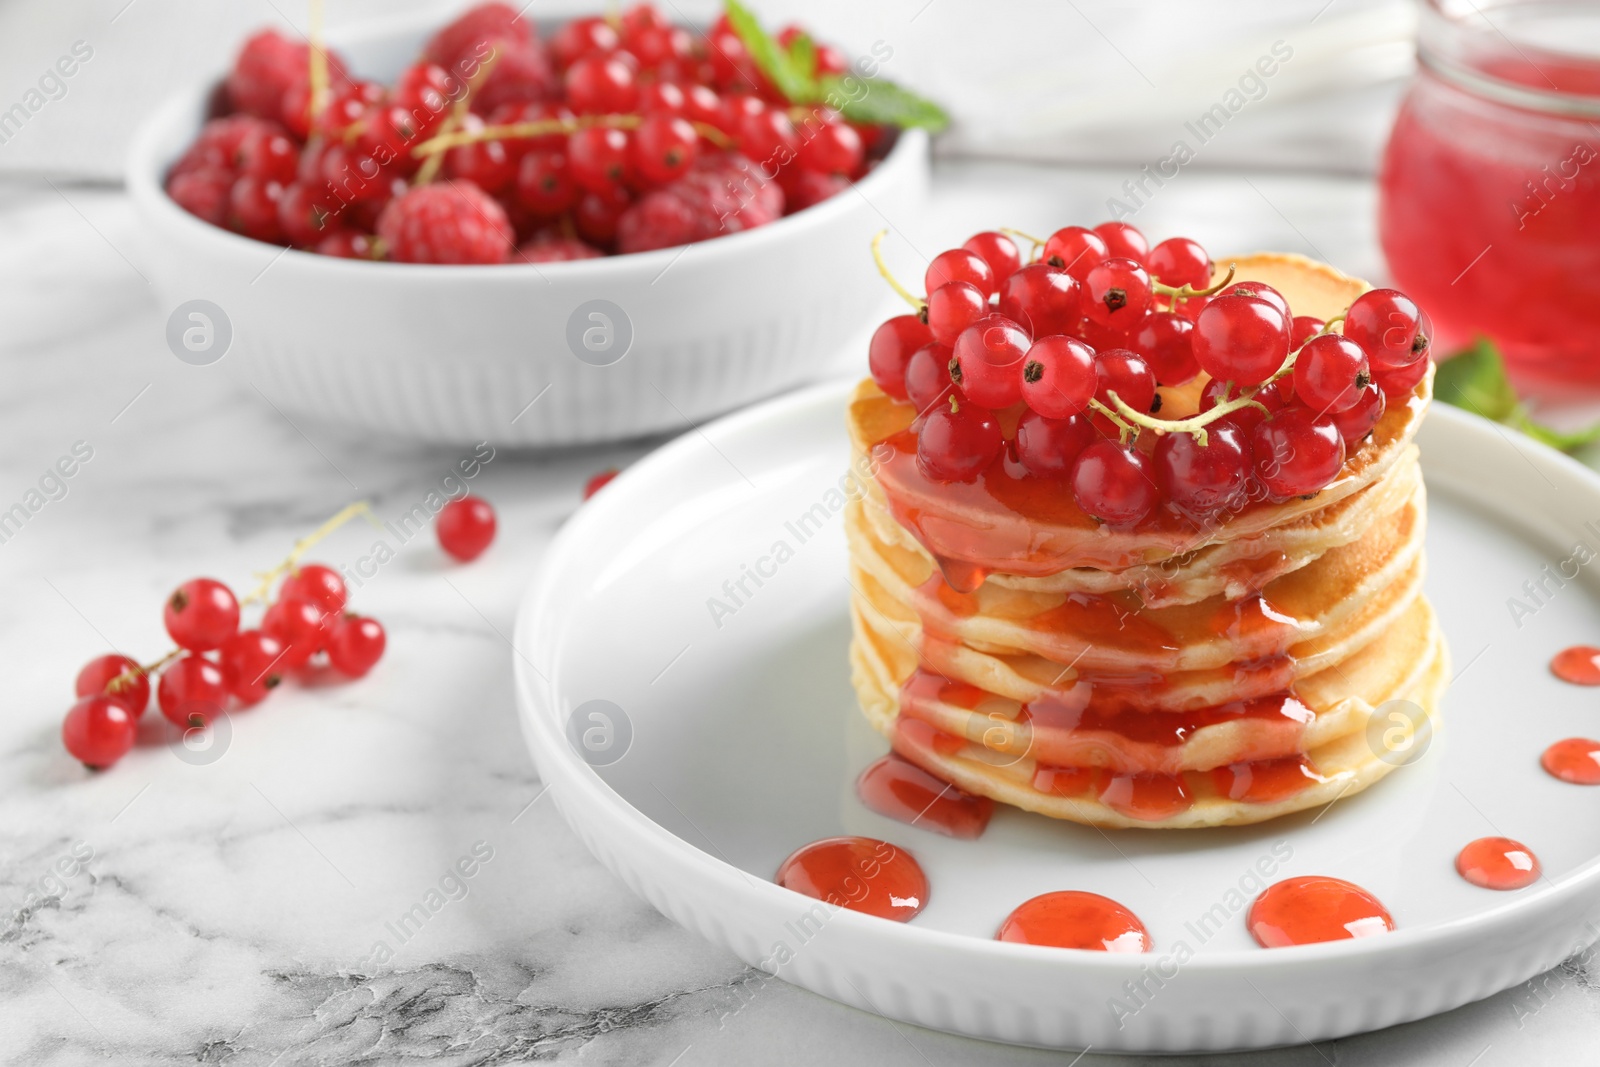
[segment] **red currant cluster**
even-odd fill
[[[1251,502],[1313,495],[1337,476],[1348,454],[1373,431],[1389,399],[1410,393],[1425,375],[1432,323],[1413,301],[1394,289],[1371,290],[1329,322],[1295,314],[1272,286],[1255,282],[1213,282],[1213,263],[1198,242],[1178,236],[1153,246],[1131,225],[1110,221],[1092,229],[1070,226],[1041,241],[1013,231],[985,232],[933,258],[924,277],[926,300],[914,298],[879,265],[890,284],[918,310],[881,324],[868,350],[871,375],[884,392],[917,407],[918,462],[929,479],[970,483],[998,462],[1021,476],[1060,479],[1085,513],[1111,526],[1135,525],[1164,506],[1203,523]],[[1197,416],[1163,419],[1157,386],[1181,386],[1207,374]],[[1036,255],[1026,265],[1011,232],[1032,242]]]
[[[886,126],[852,123],[827,106],[796,106],[754,62],[743,38],[723,15],[705,35],[671,23],[649,2],[615,15],[574,19],[545,41],[506,3],[489,3],[471,9],[438,32],[392,87],[351,77],[339,56],[266,30],[247,40],[225,84],[229,113],[211,120],[167,176],[167,192],[185,211],[252,238],[342,257],[473,264],[574,259],[672,246],[762,224],[830,197],[859,177],[889,141]],[[842,75],[847,64],[835,49],[805,40],[816,79]],[[792,26],[775,39],[785,49],[805,36]]]

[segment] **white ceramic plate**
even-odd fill
[[[605,864],[667,916],[785,980],[892,1019],[1008,1042],[1105,1050],[1213,1050],[1305,1042],[1388,1026],[1480,999],[1544,971],[1597,937],[1600,892],[1600,790],[1560,783],[1540,770],[1539,753],[1553,740],[1600,732],[1593,693],[1554,680],[1545,664],[1560,647],[1600,639],[1600,601],[1587,576],[1547,588],[1519,627],[1507,603],[1573,554],[1574,541],[1600,552],[1600,478],[1561,455],[1440,404],[1420,436],[1430,499],[1428,590],[1449,637],[1458,677],[1444,700],[1442,729],[1426,755],[1359,796],[1264,826],[1200,831],[1100,831],[1003,809],[980,840],[954,841],[868,812],[853,795],[854,777],[887,746],[861,719],[848,679],[846,555],[836,492],[848,457],[844,426],[847,383],[792,394],[686,435],[634,466],[580,511],[559,536],[518,620],[518,690],[526,736],[541,774],[571,825]],[[930,877],[930,904],[909,925],[824,908],[769,881],[782,859],[801,844],[839,833],[883,838],[911,851]],[[1242,914],[1262,884],[1305,873],[1341,876],[1372,890],[1392,911],[1398,930],[1371,939],[1267,951],[1254,946]],[[1096,891],[1126,904],[1145,921],[1156,945],[1150,956],[1119,956],[997,943],[991,937],[1012,907],[1057,888]],[[1496,833],[1522,840],[1541,857],[1547,877],[1514,894],[1477,889],[1454,873],[1454,855],[1469,840]],[[735,609],[713,619],[711,597]]]

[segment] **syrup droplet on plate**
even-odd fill
[[[908,921],[923,909],[928,899],[928,881],[921,867],[907,852],[887,842],[863,837],[833,837],[813,842],[794,852],[780,867],[775,878],[776,884],[833,905],[900,922]]]
[[[1266,949],[1370,936],[1392,931],[1395,924],[1386,909],[1371,893],[1349,882],[1328,876],[1301,876],[1273,884],[1255,899],[1247,916],[1247,927],[1257,942]]]
[[[1580,645],[1567,648],[1556,654],[1550,662],[1550,669],[1555,676],[1570,683],[1581,685],[1600,685],[1600,649],[1592,646]]]
[[[1002,924],[996,936],[1001,941],[1053,947],[1119,953],[1142,953],[1150,951],[1153,942],[1142,922],[1126,907],[1106,897],[1082,891],[1057,891],[1032,898],[1015,909]]]
[[[1541,870],[1538,860],[1525,845],[1506,837],[1484,837],[1471,842],[1462,849],[1456,860],[1456,869],[1465,880],[1479,887],[1497,890],[1516,890],[1531,884],[1539,878]]]
[[[1557,742],[1548,747],[1541,756],[1541,764],[1548,773],[1565,782],[1583,785],[1600,785],[1600,742],[1583,738],[1569,738]]]
[[[993,814],[994,801],[987,797],[974,796],[931,774],[897,754],[891,753],[868,766],[857,780],[857,794],[866,807],[890,818],[955,838],[972,839],[983,834]]]

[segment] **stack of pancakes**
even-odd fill
[[[963,790],[1057,818],[1108,827],[1191,827],[1258,822],[1356,793],[1400,764],[1417,731],[1428,730],[1448,674],[1447,650],[1422,588],[1425,498],[1413,440],[1431,391],[1431,373],[1409,398],[1393,398],[1371,437],[1350,451],[1339,478],[1309,499],[1255,502],[1203,525],[1170,514],[1128,530],[1109,530],[1078,512],[1066,487],[995,470],[971,485],[931,483],[915,467],[912,407],[863,382],[849,408],[854,460],[866,491],[846,508],[853,593],[852,677],[862,708],[897,753]],[[1367,286],[1300,256],[1262,255],[1235,261],[1239,278],[1274,285],[1298,315],[1333,317]],[[1163,393],[1163,412],[1177,418],[1194,410],[1203,380]]]

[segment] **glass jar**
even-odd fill
[[[1484,333],[1499,345],[1516,377],[1528,383],[1600,385],[1600,3],[1525,0],[1425,0],[1419,38],[1419,71],[1397,117],[1384,157],[1380,179],[1379,234],[1395,282],[1431,314],[1436,330],[1434,353],[1444,355]]]

